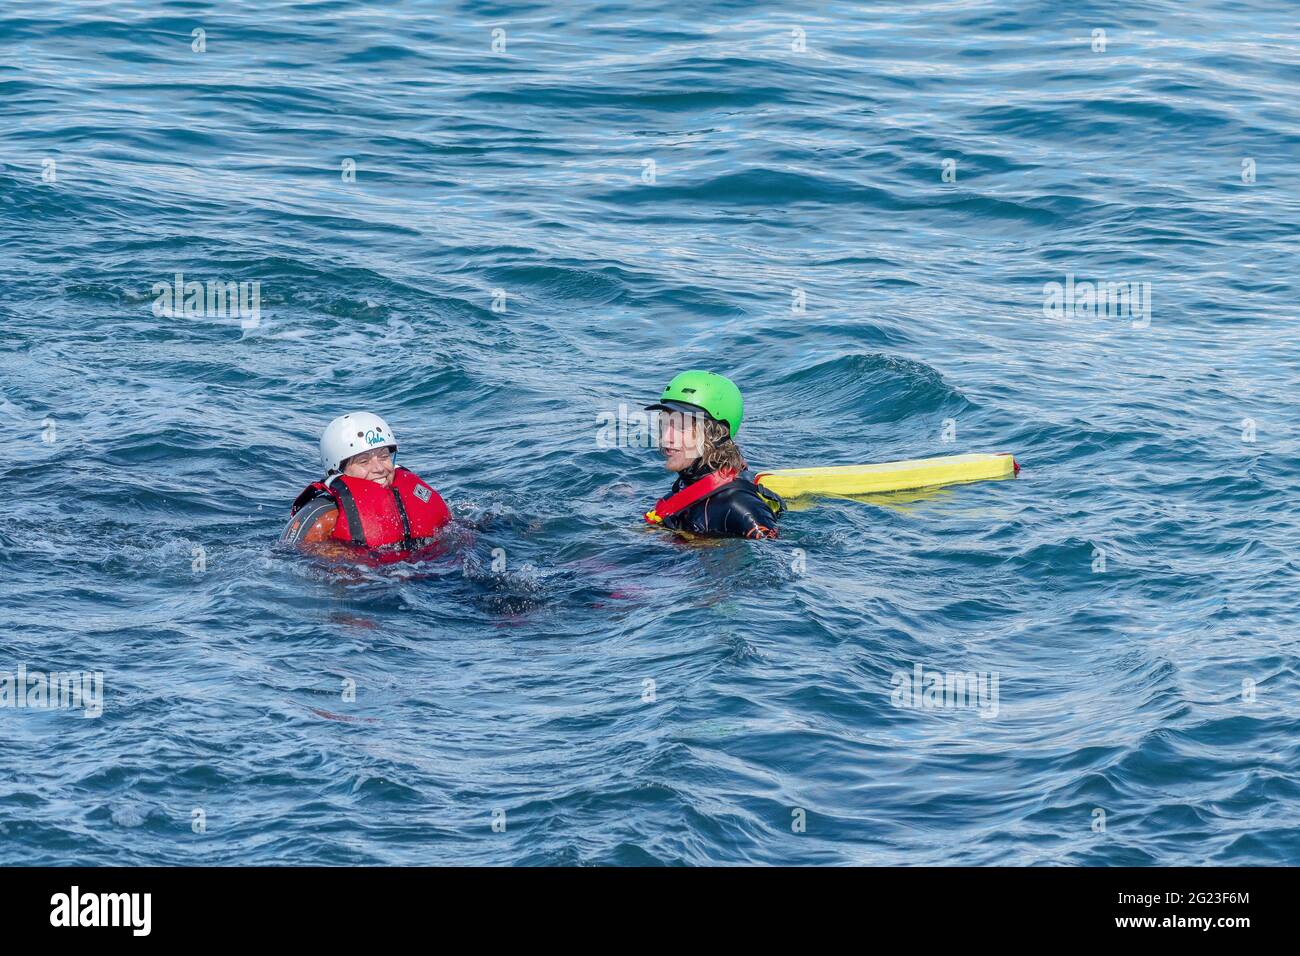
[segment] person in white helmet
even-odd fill
[[[448,507],[433,488],[408,469],[395,465],[398,444],[386,421],[370,412],[356,412],[337,417],[325,429],[319,444],[325,477],[308,485],[293,503],[290,522],[282,535],[282,542],[300,546],[326,546],[332,543],[363,549],[382,560],[400,560],[419,548],[451,519]]]

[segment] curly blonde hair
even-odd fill
[[[729,427],[727,423],[702,418],[697,420],[702,432],[702,443],[700,460],[708,470],[715,471],[726,468],[738,474],[744,471],[748,466],[740,447],[731,439]]]

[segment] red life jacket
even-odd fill
[[[420,539],[431,537],[451,520],[449,509],[436,491],[412,472],[402,467],[396,467],[391,487],[387,488],[370,480],[337,475],[325,481],[314,482],[304,490],[293,504],[291,515],[313,498],[323,495],[330,497],[339,510],[332,538],[347,543],[367,548],[376,548],[401,543],[407,551]]]
[[[674,494],[658,501],[653,509],[644,515],[646,523],[656,524],[702,500],[738,478],[737,472],[721,469],[693,482]]]

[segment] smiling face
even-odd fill
[[[386,488],[391,486],[395,471],[392,447],[385,447],[361,453],[345,461],[342,473],[349,477],[366,479],[377,483]]]
[[[681,472],[702,456],[704,433],[701,419],[697,416],[677,411],[661,411],[658,416],[659,449],[665,460],[665,469],[675,472]]]

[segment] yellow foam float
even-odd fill
[[[774,470],[756,474],[755,482],[785,498],[794,499],[811,496],[853,496],[911,490],[965,482],[1014,477],[1021,468],[1010,453],[973,453],[923,459],[872,464]]]

